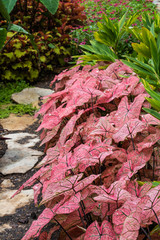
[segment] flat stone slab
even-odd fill
[[[34,147],[36,143],[40,142],[40,141],[39,137],[35,134],[31,134],[26,132],[22,132],[18,133],[15,133],[4,135],[4,137],[9,138],[6,142],[8,147],[8,149],[22,148],[27,148]]]
[[[43,152],[31,149],[38,141],[39,143],[39,139],[36,134],[22,133],[15,133],[13,134],[9,134],[5,135],[5,136],[11,139],[6,140],[8,147],[5,154],[0,160],[0,172],[5,175],[15,173],[25,173],[29,170],[34,167],[38,160],[38,157],[43,155],[44,153]]]
[[[22,131],[32,124],[38,120],[36,119],[32,116],[26,115],[28,114],[21,116],[17,116],[14,114],[10,114],[10,116],[8,118],[4,119],[0,119],[0,125],[1,123],[4,129],[8,129],[10,131],[18,130],[22,130]]]
[[[53,92],[53,90],[42,88],[35,87],[33,88],[26,88],[21,91],[22,92],[12,94],[12,100],[16,102],[16,103],[28,105],[26,104],[32,104],[38,101],[40,97],[46,96],[52,94]]]
[[[14,187],[14,184],[9,180],[11,179],[7,179],[3,180],[3,181],[0,186],[2,187],[0,188],[6,189],[7,188]]]
[[[5,230],[13,228],[8,224],[4,224],[0,226],[0,233],[4,232]]]
[[[35,166],[34,165],[38,162],[38,157],[42,155],[43,154],[42,152],[30,149],[22,149],[16,148],[14,149],[8,149],[5,154],[0,160],[0,172],[5,175],[9,174],[18,173],[25,173]]]
[[[16,209],[20,208],[26,205],[28,205],[33,201],[34,197],[33,190],[31,189],[29,190],[24,190],[22,191],[17,195],[13,198],[11,200],[11,196],[17,191],[13,190],[12,190],[1,192],[0,197],[0,206],[1,210],[0,213],[0,217],[5,217],[3,216],[14,214],[16,211]]]

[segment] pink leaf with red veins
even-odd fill
[[[112,149],[114,148],[110,146],[106,143],[106,145],[103,141],[103,143],[99,143],[95,145],[90,145],[84,144],[86,145],[81,144],[77,149],[75,149],[74,157],[77,159],[78,165],[79,170],[82,172],[89,166],[94,165],[97,163],[101,162],[102,163],[105,158],[113,153]]]
[[[42,192],[43,198],[41,204],[43,204],[56,197],[62,195],[70,196],[83,189],[90,184],[97,178],[100,176],[98,175],[91,175],[88,177],[80,181],[78,181],[82,178],[83,174],[79,174],[60,180],[62,181],[57,182],[53,182],[52,179],[48,181],[48,182],[44,187]]]
[[[142,122],[146,123],[148,126],[148,124],[155,125],[160,125],[160,120],[156,119],[156,118],[149,114],[143,114],[145,115],[141,115]]]
[[[71,192],[74,188],[77,182],[82,178],[83,174],[78,174],[80,175],[76,175],[60,180],[62,181],[57,182],[53,182],[51,178],[48,182],[46,180],[46,184],[43,189],[42,193],[43,197],[41,203],[42,204],[49,201],[54,198],[63,194],[68,193],[68,195],[71,195]]]
[[[95,130],[92,131],[90,135],[94,135],[92,136],[97,135],[104,136],[105,138],[109,137],[113,137],[112,136],[115,131],[115,128],[114,128],[112,123],[110,123],[108,118],[106,115],[105,117],[101,117],[99,120],[97,125],[95,126]]]
[[[144,197],[151,188],[152,187],[152,183],[150,182],[145,183],[144,185],[140,187],[138,184],[137,180],[133,180],[135,181],[130,181],[127,185],[127,190],[130,194],[131,193],[132,196],[138,197],[141,198],[139,197]]]
[[[118,188],[120,189],[119,190],[114,192],[113,194],[109,194],[105,192],[102,194],[96,197],[94,197],[94,200],[101,202],[112,203],[117,203],[117,205],[124,203],[125,201],[131,197],[130,193],[127,191],[123,189]]]
[[[116,240],[116,236],[112,228],[111,222],[110,224],[108,221],[104,220],[102,223],[102,224],[100,227],[97,221],[94,222],[88,227],[84,237],[84,240]]]
[[[145,94],[140,94],[142,95],[137,96],[131,104],[129,105],[127,96],[126,96],[122,98],[120,103],[118,107],[118,109],[114,116],[113,115],[112,120],[117,128],[122,126],[130,120],[133,119],[139,118],[140,113],[142,106],[143,103],[145,99]]]
[[[127,153],[125,149],[116,149],[112,152],[114,153],[106,159],[115,159],[119,161],[119,162],[123,162],[122,163],[127,161]]]
[[[68,214],[78,209],[79,208],[79,204],[81,200],[81,195],[80,193],[76,193],[76,194],[72,196],[67,200],[66,200],[64,204],[57,209],[56,214]]]
[[[84,110],[80,110],[82,111],[79,111],[77,115],[75,115],[72,117],[71,118],[67,123],[66,125],[61,132],[60,136],[59,141],[61,145],[64,145],[66,140],[69,135],[73,133],[75,126],[75,125],[77,121],[81,116],[84,112]]]
[[[137,171],[145,166],[146,162],[150,160],[151,156],[153,151],[151,147],[150,149],[145,149],[141,152],[140,153],[137,151],[133,151],[128,154],[128,158],[126,164],[125,162],[119,171],[118,171],[117,175],[117,179],[130,178],[136,173],[137,173]]]
[[[139,152],[146,148],[149,148],[156,143],[157,143],[158,140],[160,140],[160,129],[157,128],[156,130],[156,134],[151,134],[148,136],[141,142],[136,145],[138,149]]]
[[[134,96],[135,96],[145,93],[145,89],[143,84],[141,83],[140,83],[132,90],[131,94]]]
[[[114,230],[117,234],[121,234],[121,233],[123,229],[123,225],[125,220],[130,214],[131,213],[135,210],[136,206],[139,202],[139,200],[135,198],[132,199],[127,201],[123,204],[123,206],[118,209],[114,212],[112,217],[112,221],[114,225]]]
[[[137,239],[139,233],[140,225],[140,215],[137,213],[133,213],[131,214],[125,219],[122,232],[120,236],[120,240],[127,240],[125,239],[130,240]]]
[[[48,142],[55,137],[61,125],[61,124],[60,122],[57,126],[53,127],[53,129],[52,130],[47,132],[46,135],[42,141],[40,145],[41,146],[46,143]]]
[[[127,138],[132,139],[136,136],[137,133],[142,131],[142,130],[146,129],[146,125],[138,119],[134,118],[136,119],[131,119],[126,123],[112,136],[113,140],[117,143],[121,141],[123,141]]]
[[[42,167],[29,179],[18,189],[12,197],[12,198],[19,193],[26,187],[31,186],[37,181],[37,178],[39,181],[39,178],[46,174],[47,176],[47,172],[50,172],[50,167],[48,166],[46,167]]]
[[[50,210],[52,209],[47,208],[45,209],[44,209],[42,213],[40,215],[36,221],[33,221],[33,222],[30,228],[22,239],[23,240],[28,240],[39,236],[41,230],[44,226],[48,224],[55,215],[55,213]]]

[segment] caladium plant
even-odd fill
[[[42,130],[41,139],[45,147],[46,155],[39,165],[40,169],[25,183],[19,189],[16,194],[24,188],[33,185],[36,206],[42,204],[46,207],[37,220],[33,222],[23,240],[33,239],[39,236],[48,240],[52,238],[52,233],[61,227],[59,239],[92,240],[102,239],[115,240],[137,239],[141,231],[151,240],[150,234],[146,228],[154,222],[159,225],[160,213],[159,209],[160,185],[154,187],[150,184],[138,185],[137,180],[142,181],[159,180],[159,154],[155,154],[160,136],[159,121],[143,111],[143,106],[146,106],[146,99],[148,95],[142,84],[132,70],[120,61],[115,61],[106,70],[101,70],[97,67],[86,66],[81,70],[79,66],[70,70],[66,70],[54,78],[51,84],[55,83],[56,92],[48,96],[48,100],[36,115],[41,114],[42,120],[38,130]],[[43,229],[49,222],[54,224],[47,233]]]

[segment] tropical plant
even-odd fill
[[[56,14],[52,15],[40,1],[23,0],[25,1],[18,1],[10,15],[10,18],[14,24],[19,24],[25,28],[29,32],[33,33],[29,35],[22,33],[16,34],[12,32],[7,32],[7,41],[0,54],[0,65],[1,63],[0,77],[3,82],[8,81],[15,81],[23,79],[29,82],[36,81],[41,73],[53,72],[57,65],[63,66],[67,64],[70,58],[71,52],[71,46],[70,42],[71,40],[70,31],[85,21],[86,17],[83,13],[84,7],[80,6],[76,1],[67,0],[60,2]],[[1,20],[0,26],[4,26],[5,22]],[[31,36],[34,41],[30,42]],[[32,44],[34,44],[34,49],[32,45]]]
[[[32,37],[29,32],[28,32],[20,26],[12,23],[11,21],[10,14],[13,9],[15,5],[17,0],[9,1],[11,0],[0,0],[0,12],[3,17],[3,18],[7,20],[7,28],[0,28],[0,40],[1,38],[0,45],[0,51],[4,45],[5,42],[7,37],[7,31],[21,32],[27,34],[30,38],[33,44],[34,45]],[[57,11],[59,0],[41,0],[41,1],[48,10],[53,14]]]
[[[61,228],[59,239],[107,239],[136,240],[142,233],[151,240],[149,227],[152,223],[159,224],[160,213],[159,209],[160,185],[152,187],[152,183],[146,183],[142,186],[138,185],[136,179],[143,181],[158,181],[159,169],[155,163],[159,164],[158,141],[160,137],[159,120],[143,112],[142,108],[148,104],[145,99],[147,95],[143,85],[135,75],[132,70],[120,61],[116,61],[105,70],[100,70],[96,67],[86,66],[82,69],[78,66],[70,70],[66,70],[54,78],[51,84],[55,83],[55,93],[49,96],[48,100],[37,114],[41,114],[43,118],[38,130],[42,130],[41,139],[45,145],[46,155],[39,165],[40,169],[25,183],[21,186],[17,193],[26,187],[33,185],[35,205],[45,205],[45,209],[30,228],[22,240],[32,239],[39,236],[51,239],[54,231]],[[49,231],[42,229],[50,223]]]
[[[114,60],[122,57],[122,52],[120,49],[119,44],[121,44],[122,39],[125,43],[124,35],[126,38],[126,35],[128,31],[129,26],[131,26],[135,21],[140,14],[138,13],[133,14],[128,20],[127,17],[127,11],[122,17],[119,22],[117,22],[113,23],[106,15],[103,15],[104,23],[99,22],[97,25],[98,25],[98,30],[100,31],[95,32],[94,35],[95,40],[94,41],[90,41],[91,45],[81,45],[82,49],[86,50],[89,52],[84,51],[85,55],[78,56],[83,63],[84,65],[88,63],[93,62],[93,64],[98,61],[112,61],[110,62],[116,61]]]

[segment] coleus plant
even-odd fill
[[[142,107],[149,107],[149,103],[144,98],[148,96],[143,85],[131,69],[119,61],[117,61],[104,70],[100,70],[97,66],[85,66],[81,70],[80,66],[64,71],[54,78],[51,85],[55,84],[55,92],[47,97],[47,101],[38,112],[43,118],[38,130],[42,130],[41,136],[42,144],[46,145],[46,155],[39,165],[40,169],[26,182],[20,188],[16,194],[26,187],[33,185],[35,205],[45,205],[45,209],[33,223],[23,238],[23,240],[38,238],[50,240],[54,231],[61,228],[59,239],[87,240],[91,239],[112,240],[136,240],[142,231],[148,239],[152,239],[148,227],[153,223],[160,225],[160,185],[152,186],[152,183],[145,183],[142,187],[138,185],[137,179],[143,181],[158,180],[159,170],[159,164],[158,141],[160,137],[159,120],[150,115],[143,112]],[[49,224],[53,226],[47,232],[42,229]]]

